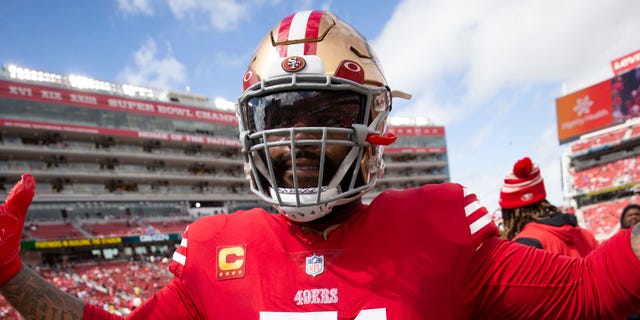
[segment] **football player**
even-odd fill
[[[477,200],[475,195],[458,183],[448,183],[381,192],[368,206],[361,201],[362,195],[371,190],[383,170],[382,150],[396,138],[384,132],[393,97],[408,97],[388,87],[380,65],[366,39],[348,24],[326,11],[304,11],[286,17],[271,30],[257,48],[242,79],[243,91],[236,106],[240,122],[240,139],[252,191],[279,211],[276,215],[259,208],[230,214],[201,218],[188,227],[170,265],[175,279],[127,316],[131,319],[248,319],[261,320],[294,319],[334,320],[409,319],[617,319],[640,307],[640,231],[637,227],[616,236],[585,259],[564,257],[500,239],[490,213]],[[87,304],[56,289],[20,263],[17,253],[24,215],[33,194],[33,178],[26,174],[3,205],[1,228],[5,231],[0,248],[1,292],[26,318],[69,319],[118,319],[101,308]]]

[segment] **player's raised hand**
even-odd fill
[[[28,207],[31,203],[34,196],[35,180],[31,174],[26,173],[22,175],[21,179],[10,191],[5,201],[0,207],[0,287],[14,277],[21,269],[22,263],[19,257],[20,244],[24,222]]]

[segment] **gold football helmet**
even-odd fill
[[[285,18],[271,30],[258,46],[243,79],[243,93],[237,100],[241,142],[245,156],[245,166],[252,191],[294,221],[305,222],[317,219],[329,213],[333,207],[358,199],[372,188],[384,168],[382,158],[383,146],[393,142],[395,137],[385,132],[386,120],[391,109],[392,96],[411,97],[401,92],[391,92],[375,55],[364,37],[352,27],[327,11],[306,11],[293,14]],[[338,161],[331,158],[334,148],[340,149]],[[286,171],[290,175],[289,179],[282,178]],[[277,150],[288,150],[276,156]]]

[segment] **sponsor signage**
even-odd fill
[[[640,65],[640,50],[631,53],[626,55],[615,60],[611,61],[611,65],[614,75],[618,75],[627,71],[634,69]]]
[[[24,249],[40,250],[45,249],[52,249],[74,247],[84,247],[110,245],[114,245],[132,243],[143,243],[169,241],[178,241],[182,238],[180,234],[153,234],[151,235],[130,236],[118,237],[92,238],[74,239],[46,240],[29,240],[21,242],[21,248]]]
[[[13,82],[0,80],[0,96],[8,98],[28,100],[108,110],[112,110],[183,119],[231,125],[237,126],[238,122],[235,113],[184,106],[168,102],[161,102],[149,100],[134,99],[88,92],[36,85],[18,82]]]
[[[611,89],[610,81],[608,80],[565,96],[561,97],[556,100],[557,123],[558,129],[558,140],[562,143],[569,141],[573,138],[576,138],[583,134],[612,124]]]
[[[150,235],[143,235],[139,236],[139,241],[142,242],[151,242],[166,241],[170,240],[170,235],[168,234],[154,234]]]
[[[195,136],[186,134],[163,132],[150,132],[96,127],[82,126],[64,124],[50,123],[34,121],[12,120],[13,119],[0,118],[0,127],[13,127],[40,130],[49,130],[59,132],[67,132],[84,133],[97,135],[120,136],[136,137],[141,138],[172,141],[229,146],[240,146],[239,140],[234,139],[229,139],[201,136]]]
[[[181,238],[181,234],[177,234],[155,234],[135,236],[130,236],[122,237],[122,243],[145,243],[150,242],[175,241],[179,241]]]
[[[21,245],[23,249],[49,249],[62,248],[73,247],[94,246],[105,245],[118,244],[122,243],[122,237],[109,237],[107,238],[77,239],[50,240],[44,241],[37,240],[33,241],[23,241]]]
[[[634,76],[638,70],[634,69],[591,86],[556,99],[557,129],[560,144],[578,139],[581,135],[621,123],[638,115],[633,113],[632,107],[638,100],[633,92],[640,84],[640,80]]]

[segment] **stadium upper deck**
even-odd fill
[[[380,192],[387,189],[401,189],[420,186],[429,183],[440,183],[450,181],[445,130],[444,126],[436,126],[423,119],[411,119],[391,117],[388,131],[398,136],[396,142],[390,146],[386,147],[384,152],[385,170],[384,175],[379,179],[375,189],[365,196],[365,200],[370,199]]]
[[[633,118],[624,123],[589,134],[572,143],[563,158],[563,170],[565,193],[571,199],[586,227],[590,229],[599,240],[604,240],[614,234],[619,228],[619,219],[622,208],[632,202],[640,203],[640,118]]]
[[[123,213],[141,215],[151,212],[161,214],[198,210],[203,214],[226,211],[238,206],[254,204],[257,199],[247,191],[237,135],[237,120],[234,112],[213,108],[206,97],[104,82],[83,77],[59,75],[12,66],[7,66],[0,75],[0,124],[2,141],[0,148],[0,185],[5,192],[24,172],[30,172],[36,177],[38,184],[34,203],[30,209],[28,218],[35,219],[59,218],[61,213],[71,216],[79,214],[114,214]]]
[[[260,205],[256,197],[249,193],[243,170],[244,162],[239,150],[237,117],[231,108],[223,109],[203,95],[152,89],[91,79],[83,76],[63,75],[14,66],[5,66],[0,74],[0,197],[26,172],[33,173],[38,183],[35,199],[27,218],[34,221],[51,221],[102,216],[165,216],[190,213],[194,216],[202,214],[225,213],[236,209]],[[382,189],[411,187],[426,183],[437,183],[449,180],[444,127],[393,118],[388,129],[399,136],[399,140],[385,151],[386,172],[373,193],[367,196],[366,201]]]
[[[570,142],[562,158],[563,180],[564,194],[577,209],[576,214],[595,235],[598,240],[605,240],[619,230],[619,218],[623,207],[633,202],[638,203],[640,198],[640,69],[636,67],[617,74],[610,79],[559,98],[557,102],[559,143]]]

